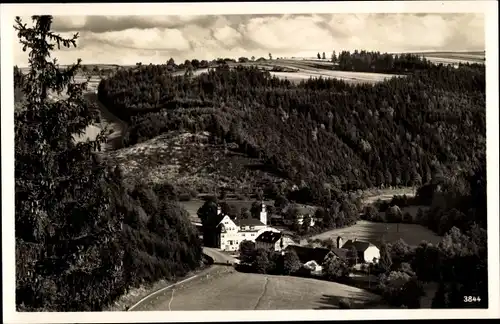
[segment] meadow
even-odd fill
[[[264,275],[251,273],[241,273],[232,269],[218,274],[212,274],[198,278],[167,292],[149,303],[134,309],[138,311],[151,310],[193,311],[198,310],[291,310],[314,309],[338,309],[340,300],[348,300],[353,308],[388,308],[379,296],[358,288],[337,283],[308,278],[285,276]]]
[[[367,241],[379,246],[382,240],[382,239],[389,243],[402,239],[410,246],[417,246],[424,240],[433,244],[438,244],[442,238],[430,230],[418,224],[390,223],[379,223],[361,220],[354,225],[348,227],[331,230],[311,237],[311,239],[319,239],[324,240],[330,238],[335,241],[339,235],[341,237],[346,241],[350,239],[357,239],[363,241]]]

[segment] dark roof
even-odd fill
[[[285,251],[289,251],[294,250],[302,263],[305,263],[312,260],[316,261],[318,264],[322,264],[325,258],[331,250],[324,248],[313,248],[295,245],[288,245],[285,249]]]
[[[264,226],[264,225],[259,219],[251,218],[246,219],[242,218],[237,218],[239,219],[234,219],[233,222],[238,226]]]
[[[361,241],[355,240],[356,241],[350,240],[348,240],[342,247],[342,249],[351,250],[353,247],[359,252],[365,251],[369,247],[374,245],[368,242]]]
[[[345,259],[347,258],[348,250],[341,248],[332,248],[331,252],[333,252],[336,256],[340,258]]]
[[[282,236],[282,234],[278,232],[270,231],[265,231],[257,237],[255,241],[258,242],[256,241],[267,243],[275,244]]]

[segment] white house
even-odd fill
[[[218,242],[219,248],[224,251],[237,251],[241,242],[247,240],[254,242],[256,239],[262,232],[267,231],[280,232],[277,230],[267,226],[267,213],[265,208],[265,204],[262,204],[262,209],[260,213],[260,219],[251,218],[247,219],[240,218],[232,219],[226,214],[218,225],[220,232]],[[218,206],[218,214],[222,214],[221,208]]]
[[[377,262],[380,258],[380,252],[379,248],[372,244],[368,242],[360,241],[355,239],[353,240],[348,240],[342,247],[343,250],[351,251],[355,249],[357,253],[356,258],[356,263],[372,263]],[[337,242],[341,242],[341,238],[338,238]],[[355,256],[351,256],[351,258]]]
[[[277,251],[281,251],[285,249],[288,245],[297,243],[291,238],[278,231],[273,229],[271,230],[267,230],[261,233],[255,240],[256,248],[261,248],[267,250]]]

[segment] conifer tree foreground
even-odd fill
[[[122,218],[115,210],[116,202],[113,192],[118,192],[114,174],[98,161],[95,151],[99,150],[103,137],[102,133],[93,141],[75,143],[72,136],[83,134],[87,126],[95,120],[95,114],[82,95],[87,83],[76,84],[73,77],[81,67],[79,62],[62,70],[55,59],[50,61],[51,53],[56,48],[76,46],[77,33],[70,39],[65,39],[51,31],[52,16],[32,16],[33,26],[29,27],[17,16],[14,27],[24,50],[29,56],[29,71],[23,80],[22,89],[25,100],[23,107],[15,112],[15,207],[16,259],[16,303],[18,311],[46,310],[55,311],[80,311],[101,310],[102,306],[123,292],[123,253],[119,246]],[[48,97],[51,92],[66,93],[67,98],[54,101]]]

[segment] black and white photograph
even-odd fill
[[[381,1],[377,2],[146,4],[2,4],[2,220],[3,300],[7,323],[66,323],[154,321],[211,321],[272,320],[280,310],[284,320],[316,320],[348,319],[421,318],[486,318],[499,316],[498,123],[498,7],[495,1]]]

